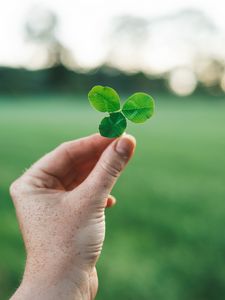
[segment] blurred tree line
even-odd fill
[[[19,68],[14,68],[0,67],[0,94],[12,94],[10,95],[32,93],[38,94],[49,93],[86,93],[93,86],[98,84],[111,86],[123,93],[131,93],[139,90],[151,93],[173,93],[168,86],[168,83],[166,77],[150,77],[141,72],[130,74],[125,73],[117,69],[104,65],[94,70],[86,72],[78,72],[67,69],[64,65],[60,64],[49,68],[35,71]],[[199,83],[194,93],[199,93],[205,95],[209,94],[213,96],[222,96],[224,93],[217,84],[209,87]]]
[[[26,93],[62,92],[65,93],[81,93],[86,92],[94,85],[98,84],[112,86],[124,93],[136,91],[138,89],[148,92],[153,91],[157,91],[166,92],[167,90],[166,84],[162,78],[148,78],[141,72],[136,74],[128,75],[118,70],[105,66],[99,68],[85,73],[81,72],[76,72],[68,69],[62,65],[57,65],[50,68],[36,71],[31,71],[24,69],[16,69],[1,67],[0,70],[0,92],[5,94]]]

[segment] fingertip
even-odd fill
[[[136,138],[132,135],[125,133],[123,137],[124,137],[129,140],[131,144],[133,147],[134,149],[136,146]]]
[[[123,134],[120,138],[118,138],[115,144],[115,148],[116,152],[122,156],[129,158],[133,155],[136,145],[136,139],[131,135],[127,134]]]
[[[110,195],[109,194],[106,204],[106,208],[110,208],[113,207],[116,203],[116,198],[114,196]]]
[[[100,143],[103,142],[107,143],[108,144],[112,143],[116,138],[110,138],[102,136],[100,133],[95,133],[90,136],[90,137],[94,138],[94,139],[99,141]]]

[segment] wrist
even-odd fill
[[[74,268],[72,272],[64,268],[47,264],[43,265],[41,269],[33,264],[27,264],[25,269],[24,276],[22,282],[20,286],[11,300],[31,300],[29,299],[38,300],[59,300],[63,299],[68,300],[88,300],[92,299],[90,293],[89,281],[89,277],[88,273],[82,270]]]
[[[90,300],[88,292],[83,291],[75,285],[67,280],[63,279],[59,282],[47,282],[43,283],[43,280],[35,282],[33,280],[29,281],[23,280],[23,281],[11,300],[31,300],[29,299],[38,300],[59,300],[63,299],[68,300]]]
[[[59,300],[63,299],[68,300],[88,300],[90,299],[88,295],[86,295],[77,288],[72,287],[67,283],[69,282],[62,282],[52,285],[51,284],[41,285],[38,281],[37,283],[23,282],[18,289],[14,295],[11,299],[12,300],[31,300],[29,299],[38,300]]]

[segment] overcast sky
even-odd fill
[[[221,0],[109,0],[47,0],[43,1],[23,0],[2,0],[0,3],[0,65],[23,66],[31,59],[32,51],[32,47],[24,40],[23,27],[28,13],[31,7],[35,5],[41,5],[56,12],[60,19],[59,34],[60,38],[67,47],[72,50],[79,62],[85,66],[94,66],[101,62],[104,58],[105,48],[105,34],[109,28],[112,18],[121,15],[128,14],[150,18],[173,13],[186,8],[195,8],[201,10],[209,16],[219,28],[225,31],[225,19],[224,15],[225,7],[225,2]]]

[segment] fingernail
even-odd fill
[[[133,137],[123,136],[121,138],[120,137],[116,143],[115,148],[116,152],[123,156],[127,156],[128,158],[132,152],[134,148],[135,142],[134,138]]]

